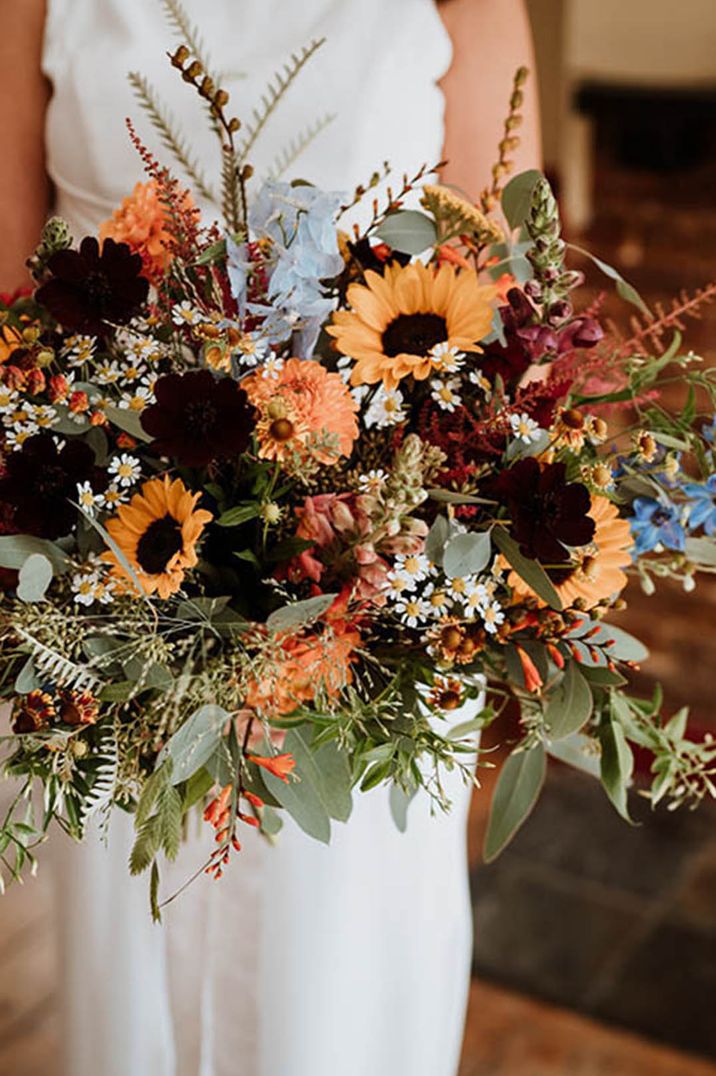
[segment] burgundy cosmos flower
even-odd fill
[[[124,323],[137,313],[147,297],[149,284],[141,274],[142,262],[140,255],[132,253],[128,245],[106,238],[101,249],[96,238],[86,237],[82,241],[78,250],[62,250],[52,255],[47,263],[52,277],[37,290],[36,297],[38,302],[44,305],[65,330],[92,335],[102,335],[106,322]]]
[[[93,450],[79,439],[69,439],[59,451],[52,435],[46,431],[26,439],[22,447],[7,456],[4,475],[0,480],[0,501],[10,507],[13,531],[51,539],[66,535],[72,530],[77,518],[77,510],[71,502],[77,500],[77,484],[89,481],[97,490],[106,484],[106,476],[96,467]]]
[[[570,557],[566,546],[583,546],[593,539],[595,522],[588,514],[591,502],[589,492],[582,483],[566,481],[566,469],[564,463],[554,463],[541,466],[535,458],[529,457],[518,462],[500,475],[491,487],[491,493],[508,508],[512,525],[511,531],[524,555],[548,565],[561,563]]]
[[[208,369],[177,374],[170,374],[159,379],[155,388],[156,403],[145,409],[141,416],[142,427],[154,438],[152,447],[159,454],[174,459],[180,464],[191,466],[204,466],[214,459],[235,457],[246,449],[254,424],[254,411],[244,390],[230,377],[215,378]]]

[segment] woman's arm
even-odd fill
[[[45,12],[45,0],[0,0],[0,115],[2,119],[3,143],[0,155],[0,290],[10,290],[29,281],[24,262],[36,245],[49,207],[49,185],[44,164],[44,126],[49,87],[41,72],[41,57]]]
[[[523,124],[518,133],[522,142],[515,154],[515,171],[541,166],[541,159],[537,81],[529,22],[523,0],[444,0],[438,8],[453,42],[453,62],[442,82],[446,105],[444,157],[448,162],[442,174],[443,181],[454,184],[475,200],[482,189],[491,182],[491,168],[497,158],[497,146],[503,135],[503,123],[508,111],[513,76],[518,67],[525,66],[531,70],[531,77],[526,86]]]

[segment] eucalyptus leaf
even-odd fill
[[[442,561],[444,549],[450,533],[450,525],[448,519],[442,515],[438,515],[435,519],[426,538],[424,550],[425,554],[432,563],[439,567],[442,566]]]
[[[416,210],[403,210],[389,215],[376,231],[378,237],[392,248],[401,252],[412,255],[417,255],[434,246],[437,241],[437,231],[435,223],[432,218],[423,213]]]
[[[620,297],[638,308],[643,315],[647,317],[652,316],[649,308],[637,291],[615,268],[598,258],[589,251],[573,244],[567,244],[570,248],[591,260],[602,273],[615,282],[617,292]]]
[[[484,505],[495,504],[495,501],[464,493],[436,488],[427,489],[428,496],[437,502],[455,505]]]
[[[558,741],[547,744],[547,751],[550,756],[564,763],[582,771],[597,779],[600,777],[600,754],[593,740],[579,731]]]
[[[603,626],[612,644],[608,648],[609,658],[640,663],[646,660],[649,656],[649,651],[644,644],[623,629],[611,624],[604,624]]]
[[[175,785],[189,778],[207,763],[216,750],[222,736],[222,731],[229,717],[228,712],[216,704],[206,704],[194,712],[174,734],[161,751],[157,761],[157,766],[161,766],[165,759],[170,758],[173,764],[170,782]]]
[[[270,630],[277,632],[300,626],[315,620],[328,610],[338,596],[334,592],[295,602],[274,611],[267,619],[266,625]]]
[[[110,423],[130,435],[137,440],[146,443],[152,442],[152,437],[146,433],[141,423],[141,416],[137,411],[111,406],[105,407],[105,413]]]
[[[36,673],[32,656],[28,658],[15,679],[14,688],[15,692],[19,694],[26,694],[41,687],[42,683]]]
[[[494,527],[492,534],[494,542],[523,581],[528,584],[535,593],[552,608],[558,611],[562,609],[562,603],[559,595],[543,569],[539,563],[526,557],[521,553],[518,545],[503,527]]]
[[[529,215],[534,195],[538,186],[544,179],[543,173],[538,170],[531,169],[514,176],[506,185],[502,192],[501,203],[504,216],[513,231],[521,227]]]
[[[686,538],[685,549],[685,553],[687,558],[690,562],[708,567],[716,568],[716,541],[705,537]]]
[[[546,757],[544,745],[539,743],[528,749],[518,749],[512,752],[503,765],[493,795],[483,853],[486,862],[492,862],[510,841],[531,812],[539,796],[546,774]]]
[[[60,546],[48,540],[26,535],[1,535],[0,540],[0,567],[16,570],[20,569],[30,556],[35,554],[43,556],[49,560],[55,573],[60,574],[68,570],[70,566],[69,558]]]
[[[300,828],[310,836],[326,844],[330,842],[331,828],[330,815],[325,803],[313,769],[297,762],[295,772],[299,779],[286,782],[267,771],[262,773],[263,780],[269,790],[278,802],[291,816]]]
[[[418,791],[416,785],[408,792],[404,791],[402,787],[395,783],[391,783],[389,793],[389,804],[392,817],[399,832],[404,833],[407,829],[407,814],[410,804]]]
[[[490,560],[491,552],[490,531],[483,532],[469,532],[456,535],[450,539],[445,547],[443,558],[443,569],[448,578],[464,577],[473,574],[478,574],[486,568]]]
[[[548,697],[545,709],[545,724],[551,741],[560,740],[580,730],[591,716],[593,705],[592,694],[588,683],[573,660],[566,665],[561,681]]]
[[[352,811],[351,774],[346,755],[339,748],[335,742],[329,742],[315,748],[311,745],[309,735],[305,729],[292,729],[287,732],[284,742],[284,750],[292,754],[296,762],[296,771],[302,780],[308,780],[314,785],[330,817],[343,822],[347,821]]]
[[[51,562],[44,554],[34,553],[29,556],[20,569],[17,590],[17,595],[20,600],[31,603],[41,601],[44,596],[53,576],[53,567]]]
[[[600,740],[602,749],[601,760],[601,780],[607,795],[618,812],[626,821],[631,821],[628,809],[627,793],[633,770],[633,755],[622,728],[618,721],[612,720],[604,724],[600,730]]]

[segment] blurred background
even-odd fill
[[[469,832],[475,924],[474,978],[461,1076],[716,1076],[716,808],[653,815],[634,804],[641,825],[632,829],[618,819],[595,782],[554,765],[538,808],[509,850],[490,868],[479,863],[488,795],[475,797]],[[527,0],[535,35],[538,75],[531,87],[541,98],[546,168],[559,193],[566,231],[631,279],[651,307],[716,279],[716,0]],[[0,1072],[15,1076],[51,1075],[61,1029],[54,990],[48,871],[0,899]],[[716,576],[689,594],[665,583],[652,598],[633,591],[621,622],[648,642],[653,656],[638,678],[647,693],[659,679],[664,685],[667,708],[690,704],[694,729],[716,731],[713,690],[716,661]],[[687,344],[707,362],[716,364],[716,303],[689,325]],[[604,311],[622,322],[625,309],[608,294]],[[606,284],[590,270],[587,302]],[[676,388],[670,402],[677,409],[682,401]]]

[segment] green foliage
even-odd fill
[[[161,768],[167,758],[171,759],[172,765],[171,782],[176,785],[188,779],[202,767],[215,752],[230,715],[220,706],[207,704],[195,711],[177,730],[160,753],[157,764]]]
[[[497,526],[492,533],[495,544],[524,582],[553,609],[562,610],[562,605],[559,595],[544,570],[539,563],[524,556],[520,551],[518,545],[503,527]]]
[[[560,682],[547,698],[545,709],[545,727],[551,741],[560,740],[577,732],[586,724],[592,713],[593,701],[590,686],[573,660],[567,664]]]
[[[502,192],[501,203],[504,216],[513,231],[521,227],[526,221],[531,209],[535,192],[540,184],[544,179],[543,173],[534,169],[525,171],[515,176],[507,183]]]
[[[483,852],[485,860],[489,862],[495,859],[509,842],[526,819],[536,803],[543,784],[546,770],[546,755],[543,743],[537,743],[519,748],[512,752],[503,765],[493,796]]]
[[[468,533],[458,534],[448,540],[444,548],[442,563],[443,570],[448,578],[464,577],[473,574],[479,574],[488,566],[491,556],[491,544],[490,531]]]
[[[62,548],[53,542],[44,539],[26,535],[1,535],[0,540],[0,567],[19,571],[31,556],[40,555],[49,561],[55,573],[60,574],[67,571],[70,566],[69,558]]]
[[[403,210],[390,214],[376,231],[377,237],[394,249],[410,255],[417,255],[434,246],[437,240],[437,232],[434,220],[425,214],[415,210]]]
[[[299,627],[308,624],[317,619],[330,608],[337,596],[334,592],[295,602],[276,610],[270,614],[266,622],[269,629],[275,632],[279,632]]]
[[[182,830],[183,803],[181,794],[172,783],[172,762],[165,762],[146,782],[138,804],[135,819],[136,839],[130,855],[130,872],[134,875],[141,873],[150,867],[161,850],[171,860],[176,858],[180,846]]]

